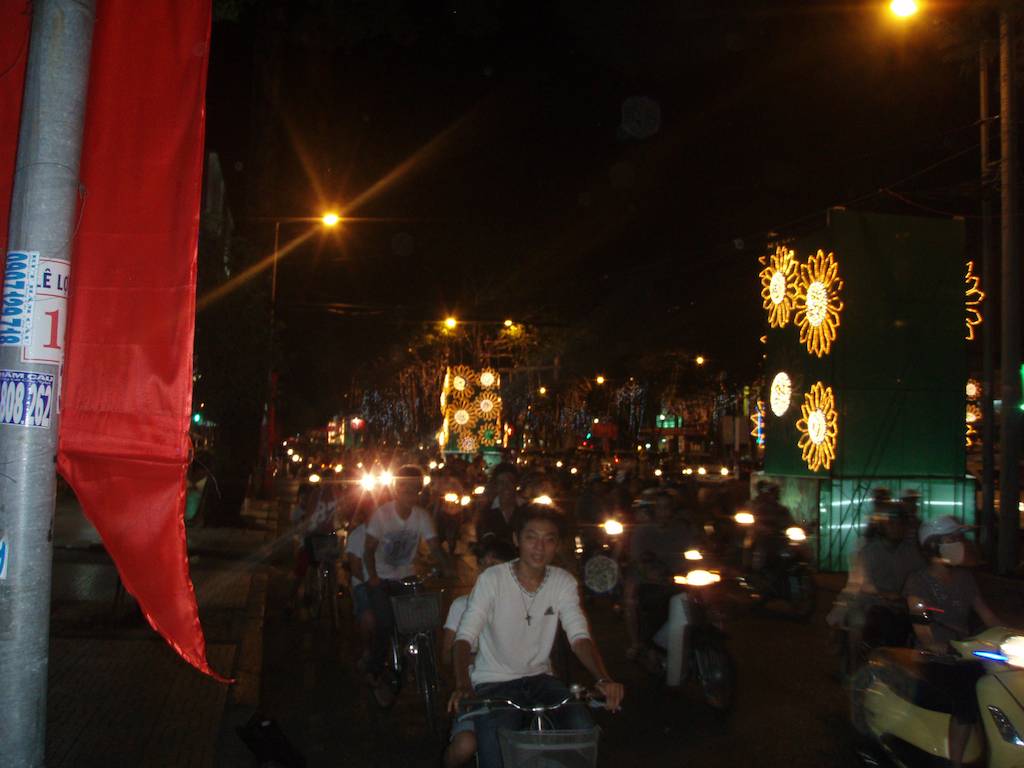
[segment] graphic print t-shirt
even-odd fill
[[[376,570],[380,579],[399,580],[415,573],[414,563],[420,541],[436,539],[436,531],[428,513],[420,507],[414,507],[405,521],[397,514],[393,500],[381,506],[374,513],[367,527],[367,535],[371,536],[379,542],[376,553]]]

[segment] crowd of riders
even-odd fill
[[[745,483],[734,476],[721,483],[679,473],[625,471],[594,459],[503,461],[488,469],[481,458],[430,460],[411,455],[390,458],[386,465],[368,456],[350,466],[324,465],[322,473],[306,472],[300,484],[293,520],[297,529],[296,598],[309,560],[308,533],[346,530],[345,560],[362,651],[356,664],[384,707],[390,704],[382,683],[384,638],[392,622],[388,600],[404,577],[415,571],[421,544],[444,574],[455,576],[460,562],[478,564],[470,571],[481,574],[471,593],[454,602],[446,620],[442,659],[454,672],[453,713],[459,700],[483,692],[549,699],[565,693],[548,660],[559,624],[569,635],[569,646],[616,707],[624,692],[609,676],[592,641],[579,597],[580,554],[601,538],[601,524],[612,519],[631,529],[626,545],[612,554],[626,564],[620,597],[630,641],[629,658],[644,660],[650,636],[640,607],[665,601],[667,575],[686,566],[678,558],[693,545],[716,552],[725,568],[733,558],[737,568],[756,573],[776,556],[794,522],[772,482],[760,481],[748,506],[757,524],[740,556],[732,512],[745,501]],[[851,673],[864,663],[871,648],[882,646],[917,646],[944,660],[950,641],[968,636],[978,623],[993,627],[998,621],[981,596],[970,568],[977,560],[965,526],[949,515],[922,522],[914,490],[897,499],[880,487],[872,493],[869,518],[852,555],[848,580],[826,619],[831,626],[845,633],[845,669]],[[959,765],[967,735],[979,715],[972,688],[979,674],[976,663],[935,663],[930,678],[956,702],[949,731],[950,763]],[[477,754],[481,765],[500,765],[494,729],[511,715],[456,724],[445,763],[461,765]],[[941,614],[941,623],[912,622],[915,611]],[[565,722],[575,723],[583,715],[570,709]],[[514,647],[501,638],[518,636]]]

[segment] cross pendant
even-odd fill
[[[528,625],[530,625],[532,617],[528,612],[525,617],[526,620]]]

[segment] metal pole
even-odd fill
[[[48,427],[27,426],[33,419],[4,419],[0,431],[0,546],[6,545],[6,575],[0,566],[0,689],[6,698],[0,709],[0,748],[5,766],[32,768],[44,765],[52,542],[56,479],[54,467],[58,426],[56,402],[52,403]],[[38,252],[40,258],[71,259],[95,2],[91,0],[35,0],[8,235],[10,252]],[[22,345],[0,346],[0,369],[5,377],[41,374],[54,377],[53,399],[59,386],[57,364],[22,362]],[[5,278],[4,308],[17,290],[34,290],[34,280],[20,286]],[[50,341],[64,348],[57,324]],[[7,404],[14,387],[7,384]],[[9,277],[12,258],[7,259]]]
[[[1014,571],[1017,565],[1018,508],[1019,496],[1018,468],[1021,391],[1019,377],[1019,274],[1017,244],[1017,169],[1016,122],[1014,104],[1015,72],[1013,19],[1005,6],[1000,12],[1000,114],[1002,213],[1002,255],[1001,400],[1000,503],[998,553],[999,572],[1004,574]]]
[[[983,357],[982,416],[982,502],[981,519],[986,560],[993,568],[997,562],[994,505],[994,445],[995,439],[993,397],[995,389],[994,365],[995,345],[995,318],[990,314],[990,320],[982,326]],[[990,44],[983,40],[979,55],[980,159],[981,184],[982,274],[990,297],[989,306],[994,304],[995,269],[992,231],[992,189],[989,122],[991,118],[989,87]]]

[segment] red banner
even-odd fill
[[[31,23],[31,3],[27,0],[0,2],[0,267],[4,262],[7,250],[9,215],[18,140],[20,117]]]
[[[136,597],[148,621],[186,661],[211,676],[187,561],[184,523],[185,475],[188,463],[197,249],[204,132],[204,100],[210,36],[210,0],[99,0],[94,32],[81,173],[85,193],[72,264],[67,347],[62,391],[58,464],[114,560],[127,590]]]

